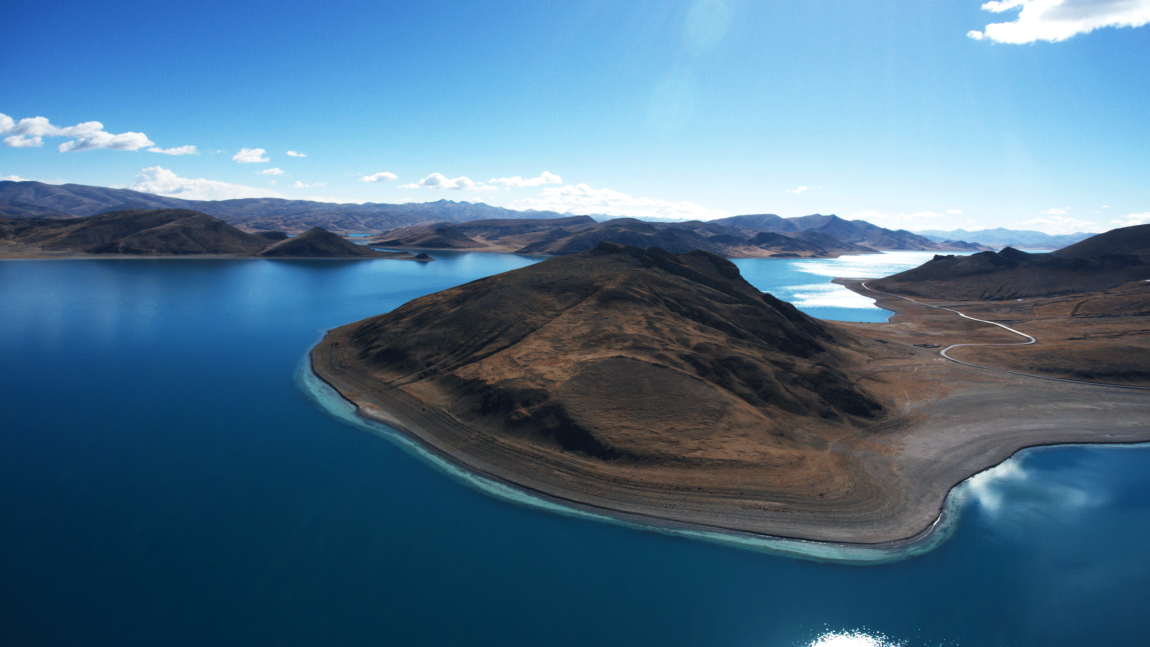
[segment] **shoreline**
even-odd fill
[[[1150,441],[1150,401],[1127,390],[1048,382],[1014,375],[993,374],[936,357],[908,384],[899,383],[909,363],[879,365],[873,373],[887,373],[886,384],[901,387],[907,401],[893,417],[829,449],[845,461],[843,469],[863,491],[830,503],[807,494],[774,490],[752,491],[750,499],[667,486],[667,475],[600,469],[576,455],[550,455],[488,437],[412,397],[342,363],[342,339],[355,323],[330,330],[308,353],[308,371],[349,406],[351,414],[339,418],[380,434],[402,437],[437,461],[564,509],[653,530],[812,559],[853,563],[874,563],[902,559],[925,552],[942,543],[953,528],[954,516],[945,513],[956,505],[963,482],[996,467],[1025,450],[1060,445],[1134,444]],[[886,324],[847,323],[856,333],[890,338],[892,351],[940,332],[925,326],[922,314],[888,303],[880,306],[895,313]],[[940,333],[967,337],[989,334],[958,327]],[[748,512],[745,502],[761,503]]]
[[[903,539],[874,543],[827,541],[751,532],[711,525],[686,523],[651,514],[642,515],[549,494],[472,467],[459,457],[443,452],[418,434],[403,426],[371,415],[346,397],[314,370],[311,354],[318,342],[301,359],[296,378],[298,387],[325,412],[344,423],[384,438],[415,457],[460,483],[504,502],[567,516],[711,543],[738,549],[817,562],[862,566],[886,564],[910,559],[930,552],[946,543],[956,530],[969,494],[965,489],[972,479],[1000,468],[1029,452],[1073,447],[1150,448],[1150,434],[1145,440],[1041,443],[1018,448],[1003,460],[970,474],[950,488],[933,522],[916,534]]]
[[[740,549],[821,562],[857,565],[873,565],[901,561],[931,551],[949,539],[959,519],[958,511],[964,495],[952,488],[933,522],[916,535],[905,539],[876,543],[833,542],[749,532],[712,525],[684,523],[651,514],[638,514],[553,495],[503,478],[498,475],[473,467],[459,457],[442,451],[419,434],[394,421],[373,416],[347,398],[313,368],[312,353],[318,342],[302,358],[296,377],[297,386],[325,412],[342,422],[382,437],[464,485],[509,503],[573,517],[620,525],[629,528],[694,539]]]

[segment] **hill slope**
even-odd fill
[[[1008,247],[999,252],[985,252],[965,257],[939,256],[919,267],[870,283],[875,289],[898,294],[941,299],[1013,299],[1108,290],[1124,284],[1150,279],[1150,225],[1138,225],[1100,234],[1050,254],[1028,254]]]
[[[244,232],[216,218],[190,210],[178,209],[157,210],[133,210],[114,212],[86,218],[54,219],[43,218],[12,220],[12,230],[6,237],[10,242],[38,247],[50,251],[96,254],[169,255],[202,254],[255,254],[270,243],[266,238]]]
[[[309,231],[294,237],[275,242],[259,253],[259,256],[269,258],[385,258],[426,261],[435,260],[424,254],[416,256],[408,252],[383,252],[364,246],[355,244],[338,235],[320,228],[315,228]]]

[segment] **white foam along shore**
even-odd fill
[[[932,525],[914,537],[901,541],[873,545],[809,541],[734,531],[723,531],[645,523],[614,515],[610,511],[574,505],[478,474],[430,450],[407,434],[380,422],[359,416],[356,405],[346,399],[312,370],[310,349],[302,359],[296,375],[297,386],[326,412],[343,422],[383,437],[457,481],[491,496],[516,504],[564,515],[690,538],[742,549],[814,561],[861,565],[875,565],[900,561],[926,553],[941,545],[951,536],[958,521],[959,511],[966,497],[966,481],[951,490],[938,517]]]

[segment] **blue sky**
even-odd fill
[[[1150,220],[1150,0],[1088,0],[753,2],[742,0],[532,2],[166,3],[111,1],[100,3],[25,2],[0,25],[0,70],[10,82],[0,100],[0,177],[133,188],[194,199],[269,196],[363,202],[478,200],[501,206],[590,213],[709,218],[748,213],[834,213],[894,228],[929,229],[1012,227],[1056,232],[1097,231]]]

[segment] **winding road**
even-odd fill
[[[927,307],[952,312],[966,319],[999,327],[1025,338],[1027,341],[1012,343],[975,343],[953,344],[941,350],[940,355],[950,361],[971,367],[1039,379],[1068,383],[1102,387],[1141,390],[1150,390],[1150,387],[1142,386],[1094,382],[1044,376],[966,362],[957,359],[949,355],[947,351],[964,346],[1003,346],[1030,345],[1038,343],[1036,338],[1000,323],[975,318],[953,309],[921,302],[913,299],[872,289],[864,282],[860,282],[861,286],[870,292],[904,300]]]

